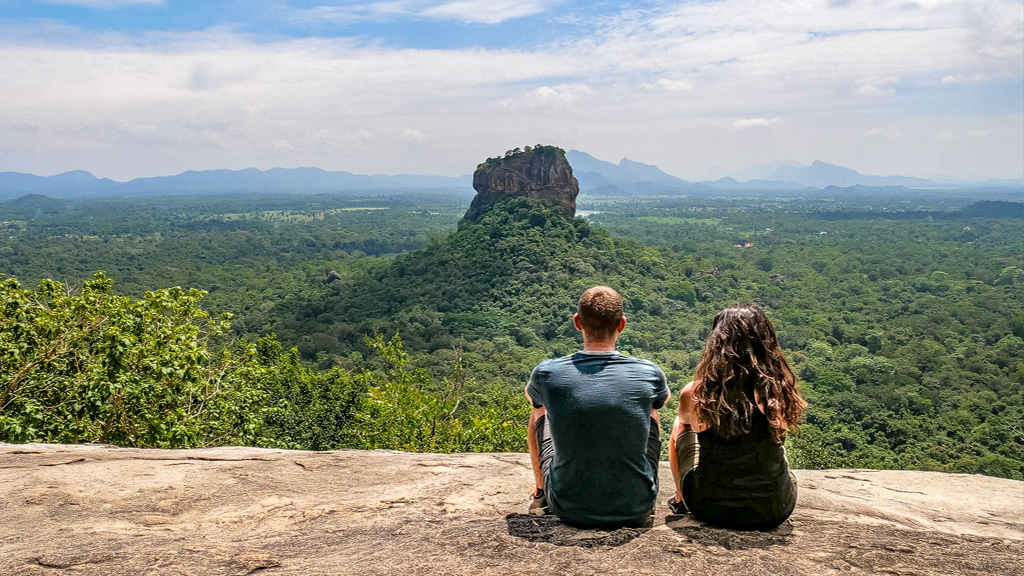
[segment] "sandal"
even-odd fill
[[[669,499],[667,503],[670,508],[675,515],[682,515],[687,513],[688,509],[686,505],[683,501],[676,501],[674,496]]]
[[[544,515],[549,513],[547,501],[545,495],[544,490],[537,488],[531,496],[531,501],[528,510],[529,514]]]

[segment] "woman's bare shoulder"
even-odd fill
[[[679,397],[679,406],[680,412],[691,412],[694,405],[693,392],[694,382],[690,381],[681,391]]]
[[[695,431],[701,431],[707,427],[702,425],[696,410],[696,402],[693,395],[696,384],[692,381],[684,387],[680,393],[679,404],[679,416],[681,423],[692,426]]]
[[[693,390],[695,383],[694,381],[690,381],[689,383],[684,386],[680,393],[680,400],[682,401],[684,398],[692,401],[693,394]]]

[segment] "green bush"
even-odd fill
[[[36,290],[25,289],[12,277],[0,283],[0,401],[0,439],[11,442],[96,442],[149,447],[181,447],[202,444],[212,435],[224,434],[227,420],[246,430],[259,415],[248,408],[261,403],[260,390],[236,386],[237,382],[226,376],[235,368],[230,353],[212,353],[229,329],[227,319],[211,320],[198,304],[204,293],[173,288],[148,292],[139,300],[110,294],[113,282],[100,271],[77,292],[51,280],[42,280]],[[232,432],[223,437],[238,438]]]
[[[211,320],[199,306],[204,292],[174,288],[147,292],[141,300],[110,294],[113,282],[100,271],[76,293],[58,282],[44,279],[36,290],[25,289],[13,277],[0,282],[0,430],[0,442],[109,443],[122,446],[172,448],[232,444],[323,450],[347,447],[449,452],[462,451],[519,451],[525,447],[527,402],[504,391],[491,394],[488,403],[465,406],[460,400],[468,378],[458,360],[450,376],[438,387],[427,370],[412,369],[398,334],[386,343],[380,336],[367,342],[384,359],[385,369],[350,372],[337,367],[322,372],[303,366],[295,349],[284,350],[272,334],[254,342],[230,343],[228,319]]]

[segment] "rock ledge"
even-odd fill
[[[383,451],[311,452],[234,448],[164,451],[76,445],[0,445],[0,574],[154,574],[295,575],[326,574],[660,574],[806,575],[811,574],[1024,574],[1024,482],[987,477],[923,472],[855,470],[796,471],[800,485],[799,503],[791,520],[773,532],[737,532],[707,527],[687,516],[671,516],[665,505],[671,480],[666,463],[661,470],[662,494],[651,527],[632,530],[582,531],[566,527],[553,518],[524,516],[531,481],[526,454],[417,454]]]

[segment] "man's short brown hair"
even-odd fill
[[[612,288],[605,286],[596,286],[587,290],[581,295],[578,305],[578,312],[581,325],[588,334],[601,339],[608,338],[615,334],[623,316],[623,304],[621,296]]]

